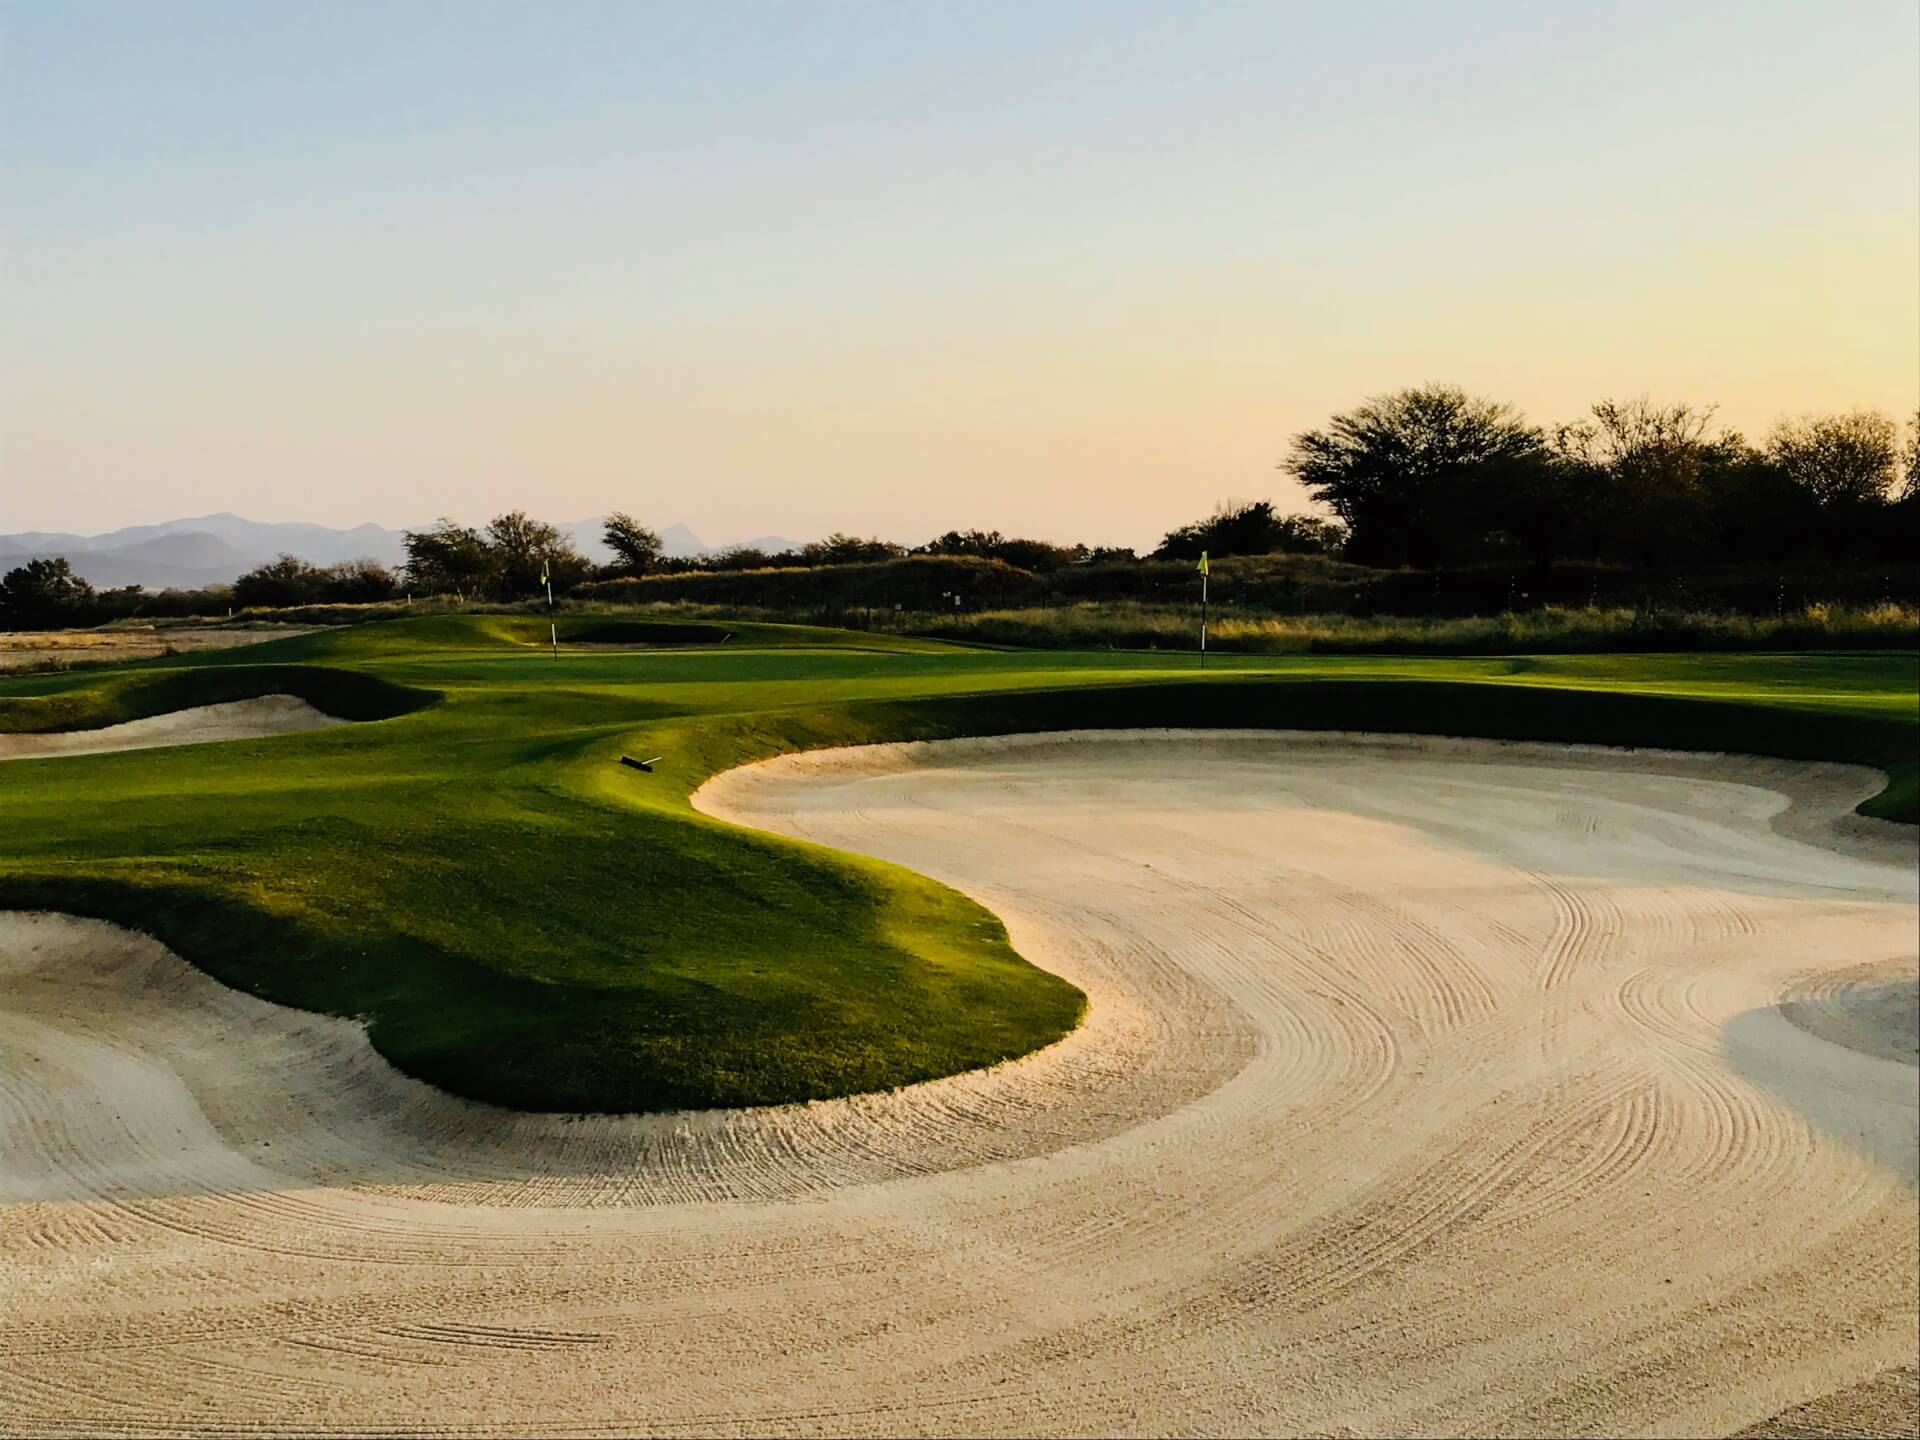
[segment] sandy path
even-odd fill
[[[265,623],[251,626],[150,626],[56,631],[16,632],[0,631],[0,672],[28,668],[51,661],[90,668],[165,655],[233,648],[312,633],[315,627]]]
[[[1871,1423],[1897,1389],[1875,1378],[1915,1362],[1917,1069],[1900,1055],[1917,957],[1915,868],[1794,839],[1859,798],[1861,772],[1465,744],[1219,736],[964,742],[796,757],[721,777],[700,803],[733,817],[898,860],[962,886],[1004,915],[1022,950],[1089,989],[1089,1023],[1028,1060],[883,1097],[766,1111],[624,1120],[515,1116],[452,1100],[394,1074],[350,1024],[285,1011],[223,989],[151,942],[89,922],[13,916],[0,927],[0,1425],[28,1430],[403,1429],[422,1431],[1729,1433],[1811,1401]]]
[[[0,761],[92,754],[292,734],[327,728],[349,722],[330,716],[293,695],[279,694],[180,710],[97,729],[25,734],[0,734]]]

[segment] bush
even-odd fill
[[[366,558],[340,562],[321,571],[316,600],[331,604],[369,604],[393,599],[397,589],[396,577],[387,568],[376,561]]]

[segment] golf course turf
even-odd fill
[[[816,746],[1102,726],[1247,726],[1394,731],[1723,751],[1876,765],[1891,781],[1862,811],[1910,823],[1918,818],[1916,658],[1912,653],[1428,658],[1220,656],[1201,676],[1190,654],[991,650],[809,627],[689,625],[678,649],[669,623],[567,615],[554,656],[544,616],[442,615],[357,626],[120,668],[0,680],[0,732],[89,728],[216,701],[290,693],[357,724],[290,738],[0,765],[0,908],[57,910],[112,920],[150,934],[229,984],[287,1005],[366,1019],[372,1043],[402,1069],[460,1094],[529,1110],[635,1111],[796,1101],[887,1088],[997,1062],[1051,1042],[1077,1023],[1080,992],[1015,955],[998,920],[958,893],[899,867],[739,829],[694,812],[687,798],[708,776],[733,765]],[[663,756],[651,775],[617,764],[620,755]],[[567,650],[568,642],[640,648]]]

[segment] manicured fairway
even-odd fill
[[[147,931],[229,983],[283,1003],[369,1019],[373,1043],[404,1069],[464,1094],[537,1110],[632,1110],[784,1101],[851,1093],[952,1073],[1031,1050],[1073,1027],[1082,996],[1014,955],[997,920],[957,893],[896,867],[725,826],[692,812],[686,797],[714,771],[797,747],[1099,725],[1221,725],[1394,730],[1714,749],[1877,764],[1894,778],[1870,812],[1915,819],[1916,659],[1912,654],[1425,659],[1220,657],[1202,678],[1191,657],[1117,652],[1004,652],[799,627],[686,627],[686,648],[545,650],[546,621],[510,616],[443,617],[358,627],[103,673],[26,677],[0,682],[0,730],[72,728],[264,693],[289,692],[364,723],[291,739],[0,765],[0,905],[97,915]],[[584,615],[563,621],[563,637],[660,646],[677,632]],[[651,776],[617,765],[620,754],[665,757]]]

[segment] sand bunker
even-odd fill
[[[1879,1428],[1916,1351],[1916,1068],[1874,1041],[1900,1009],[1882,991],[1916,983],[1915,867],[1805,842],[1870,783],[1860,772],[1448,742],[1163,734],[960,742],[796,756],[718,778],[698,803],[739,820],[897,860],[961,886],[1003,915],[1023,952],[1088,989],[1088,1023],[1055,1047],[992,1071],[863,1099],[744,1113],[614,1119],[514,1115],[453,1100],[392,1072],[351,1023],[294,1013],[227,991],[151,942],[92,922],[12,916],[0,934],[0,1428],[40,1431],[899,1432],[1727,1433],[1800,1413]],[[1841,1044],[1808,1024],[1837,1014]]]
[[[185,709],[97,729],[29,734],[0,734],[0,761],[70,756],[264,737],[312,731],[346,723],[289,694],[274,695]]]

